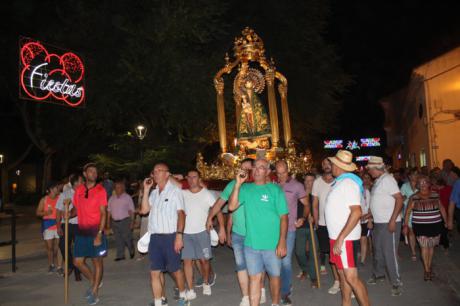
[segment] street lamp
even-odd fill
[[[140,174],[142,171],[143,166],[142,164],[143,158],[142,141],[145,137],[147,132],[147,128],[146,127],[142,125],[138,125],[135,129],[136,134],[139,140],[140,154],[140,162],[139,160]]]
[[[145,135],[146,137],[147,128],[142,125],[138,125],[135,129],[136,134],[137,136],[140,140],[144,139]]]

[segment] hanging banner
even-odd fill
[[[85,106],[85,69],[81,58],[72,52],[48,45],[32,39],[21,37],[19,41],[19,98],[43,102],[53,103],[76,108]]]

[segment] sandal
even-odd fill
[[[415,254],[411,256],[411,260],[414,262],[417,261],[417,258]]]
[[[432,277],[431,272],[424,272],[424,281],[431,281],[432,279]]]

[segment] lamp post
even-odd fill
[[[135,129],[136,134],[139,140],[140,152],[140,160],[139,165],[140,169],[140,173],[142,173],[142,168],[143,154],[142,145],[142,141],[145,137],[147,132],[147,128],[146,127],[142,125],[138,125]]]

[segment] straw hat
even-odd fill
[[[382,157],[376,156],[370,156],[369,160],[366,166],[367,169],[376,168],[381,168],[385,165]]]
[[[329,161],[338,167],[348,172],[352,172],[356,170],[357,170],[357,166],[352,162],[353,156],[351,152],[344,150],[339,150],[335,156],[333,157],[328,157]]]

